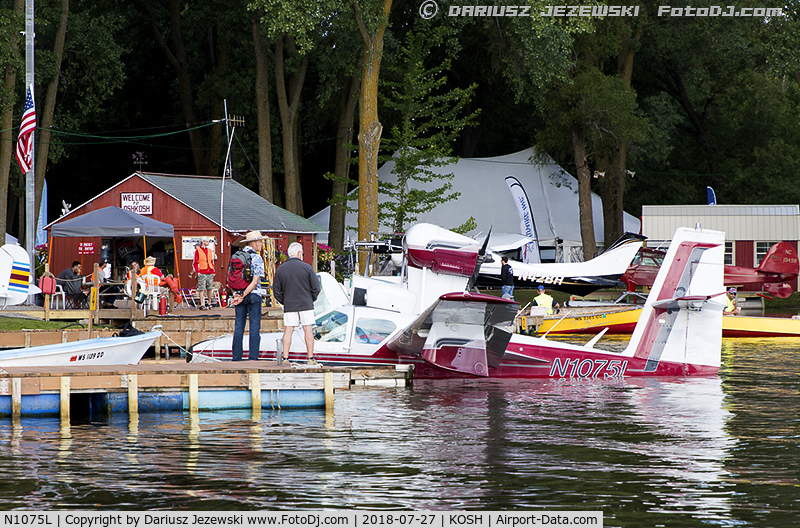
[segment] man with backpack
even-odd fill
[[[243,339],[246,323],[249,317],[249,360],[255,360],[259,359],[262,294],[266,294],[261,287],[261,280],[266,274],[263,260],[260,254],[265,237],[258,231],[250,231],[239,243],[243,248],[232,256],[228,272],[228,285],[234,292],[232,304],[235,308],[235,324],[232,348],[232,361],[241,361],[243,357]]]
[[[314,322],[314,308],[313,304],[320,292],[320,285],[316,274],[311,266],[302,260],[303,252],[302,244],[295,242],[290,244],[287,251],[289,259],[278,267],[275,275],[273,289],[276,300],[282,304],[284,309],[284,332],[282,341],[283,353],[283,358],[288,359],[294,329],[298,326],[302,326],[307,350],[308,366],[317,366],[318,364],[314,357],[314,340],[312,331]]]

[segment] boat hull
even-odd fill
[[[148,349],[161,334],[160,329],[134,336],[124,337],[104,337],[59,344],[4,350],[0,351],[0,367],[24,367],[39,366],[43,367],[62,366],[78,366],[129,365],[138,364],[141,359]]]
[[[559,321],[558,317],[546,318],[543,324],[538,327],[538,334],[595,334],[608,327],[607,334],[631,334],[641,314],[641,308],[635,308],[612,312],[583,314],[572,316],[568,316]],[[722,337],[800,337],[800,319],[750,316],[725,316],[722,320]]]
[[[546,317],[536,332],[541,335],[548,334],[595,334],[605,328],[609,329],[606,333],[613,334],[628,334],[632,333],[641,314],[641,308],[631,308],[622,310],[586,313],[571,315],[564,317]]]

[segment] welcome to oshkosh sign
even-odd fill
[[[152,211],[153,193],[120,193],[121,203],[120,207],[125,210],[144,215],[152,215]]]

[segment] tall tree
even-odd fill
[[[203,175],[214,175],[220,172],[218,161],[220,155],[222,142],[222,126],[218,124],[212,126],[206,140],[197,126],[199,121],[195,99],[195,82],[193,78],[194,65],[184,35],[184,18],[193,13],[190,6],[185,10],[180,0],[167,0],[166,13],[157,4],[144,0],[136,0],[151,28],[152,32],[169,63],[173,68],[177,77],[179,97],[188,132],[196,173]],[[223,118],[223,105],[224,81],[230,73],[226,70],[229,48],[228,35],[231,30],[219,15],[236,11],[225,5],[215,6],[211,2],[198,6],[206,9],[202,28],[198,26],[199,21],[193,20],[189,29],[196,34],[200,33],[204,45],[200,49],[207,50],[207,63],[211,69],[211,73],[218,80],[217,89],[208,96],[211,103],[209,112],[212,119]],[[198,52],[198,48],[192,46],[191,51]]]
[[[395,182],[380,182],[380,191],[391,198],[380,205],[379,217],[382,223],[395,232],[404,232],[409,223],[415,222],[418,215],[459,196],[458,192],[452,192],[452,173],[440,174],[431,169],[452,164],[457,160],[452,154],[454,141],[464,127],[475,123],[478,110],[465,114],[464,109],[473,97],[476,85],[465,88],[447,88],[445,71],[450,69],[449,59],[431,65],[431,51],[443,41],[443,32],[421,31],[406,33],[405,43],[400,52],[401,58],[389,71],[383,84],[389,88],[383,104],[397,116],[384,143],[384,148],[391,154],[383,159],[393,159]]]
[[[2,42],[7,44],[1,48],[0,58],[4,75],[4,81],[0,101],[0,109],[2,113],[2,129],[0,133],[0,212],[0,237],[4,238],[7,231],[7,224],[9,177],[15,142],[13,136],[13,117],[17,98],[15,90],[16,86],[17,74],[22,66],[22,62],[19,52],[19,28],[23,23],[24,0],[14,0],[11,10],[3,9],[0,15],[1,29],[3,36]]]
[[[352,0],[357,24],[364,44],[362,64],[361,90],[359,104],[359,155],[358,236],[359,240],[370,240],[373,234],[378,232],[378,188],[377,167],[382,127],[378,115],[378,87],[381,61],[384,45],[384,36],[388,26],[393,0]],[[362,273],[365,266],[364,257],[360,256],[359,260]]]
[[[624,233],[624,194],[628,170],[627,164],[629,145],[637,139],[643,139],[644,134],[636,134],[637,130],[628,130],[629,134],[619,134],[613,144],[604,146],[604,151],[599,157],[599,168],[606,174],[599,182],[600,195],[603,204],[604,240],[606,245],[610,244]],[[619,102],[624,105],[625,93],[629,96],[627,100],[633,103],[621,116],[629,125],[635,126],[636,112],[635,94],[631,89],[631,81],[633,70],[634,56],[644,29],[645,17],[631,21],[624,18],[620,19],[621,25],[616,64],[616,75],[620,82]],[[639,131],[644,132],[644,123]],[[634,100],[629,99],[632,94]]]
[[[269,60],[268,51],[260,27],[259,19],[254,10],[251,14],[251,22],[253,37],[256,72],[255,85],[255,104],[257,111],[258,175],[258,187],[260,196],[273,203],[273,185],[271,133],[269,94]]]
[[[275,53],[275,67],[278,105],[281,119],[283,144],[283,161],[285,188],[285,199],[286,209],[302,216],[303,212],[302,193],[300,183],[300,147],[299,143],[300,129],[300,105],[302,89],[305,81],[311,54],[304,52],[300,52],[295,45],[294,38],[290,36],[281,36],[276,40]],[[287,77],[286,72],[284,48],[288,51],[288,59],[295,61],[295,68]]]
[[[353,130],[354,118],[360,87],[360,78],[351,76],[341,90],[336,143],[335,162],[329,223],[329,245],[337,251],[344,251],[345,227],[345,221],[347,209],[345,197],[347,193],[350,180],[351,153],[350,149],[353,139]]]
[[[69,17],[69,0],[61,0],[61,11],[54,39],[52,53],[52,67],[53,73],[47,83],[45,97],[41,109],[37,114],[38,125],[35,170],[35,211],[39,211],[48,159],[51,132],[50,130],[53,124],[57,95],[61,76],[61,70],[67,30],[67,24]]]

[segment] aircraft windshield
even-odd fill
[[[346,335],[348,319],[347,314],[338,311],[334,311],[317,318],[313,329],[314,338],[319,341],[324,342],[344,342]]]

